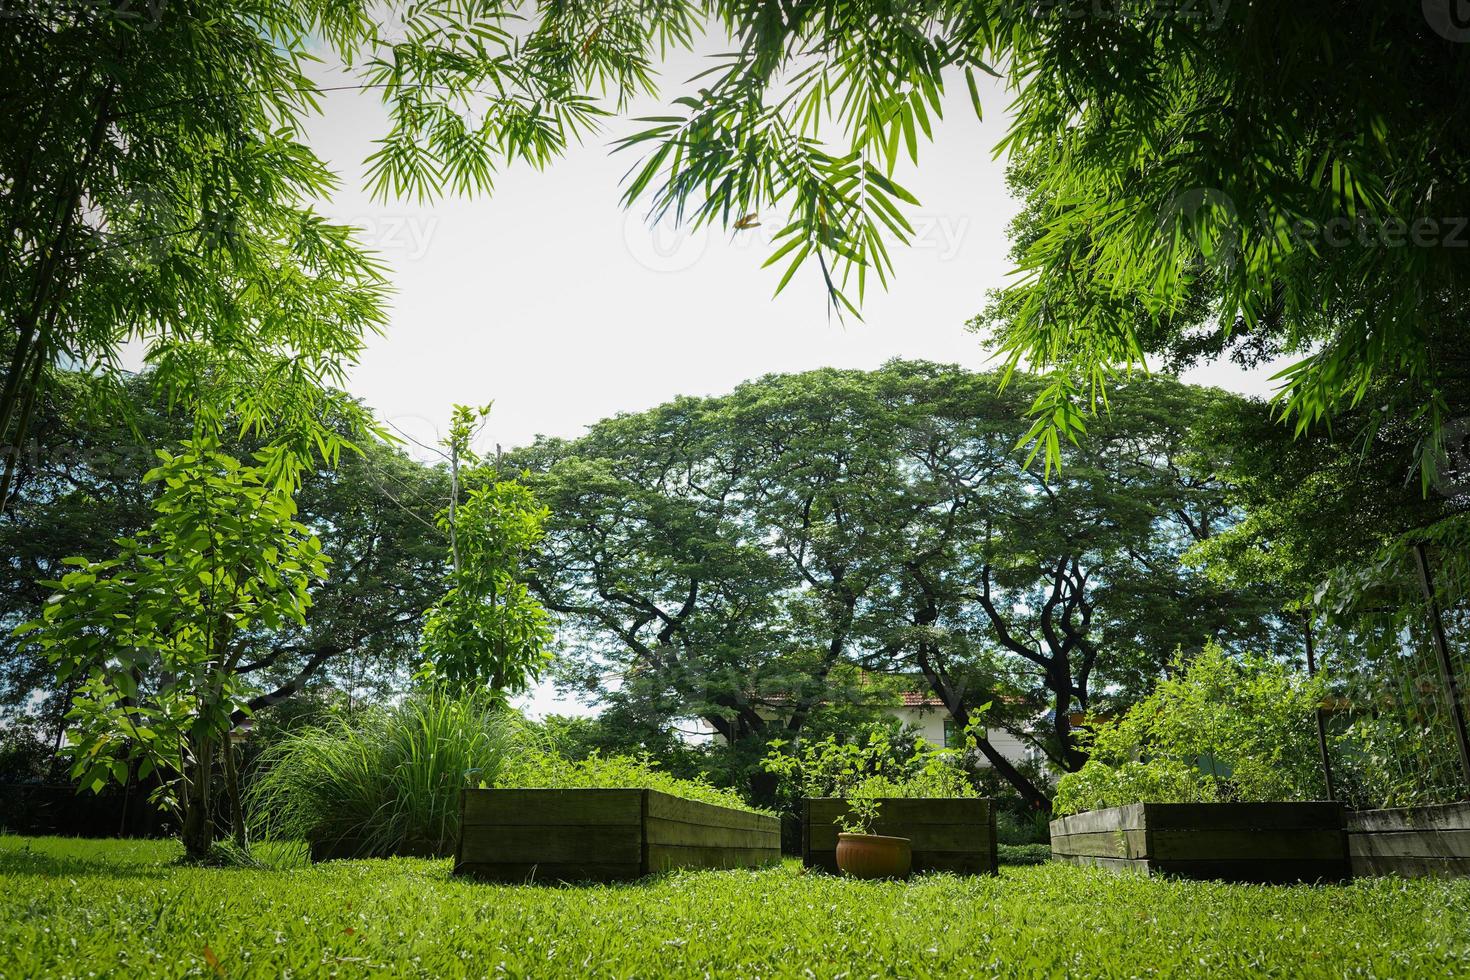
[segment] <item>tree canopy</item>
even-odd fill
[[[311,207],[336,181],[301,136],[322,88],[307,66],[315,43],[345,69],[346,86],[379,93],[391,120],[366,168],[377,196],[490,191],[497,167],[515,159],[541,166],[654,81],[658,55],[708,33],[731,42],[708,71],[676,88],[669,113],[645,120],[619,144],[635,155],[624,198],[682,220],[747,230],[775,211],[781,286],[812,259],[839,309],[855,310],[869,277],[889,275],[888,243],[908,240],[914,198],[894,177],[934,134],[945,85],[965,84],[980,113],[980,76],[994,73],[1011,87],[1010,130],[999,147],[1021,167],[1031,226],[1017,241],[1021,279],[986,318],[1012,364],[1054,369],[1026,436],[1056,462],[1121,368],[1140,368],[1150,355],[1302,356],[1288,374],[1287,408],[1308,425],[1359,403],[1373,384],[1420,433],[1415,447],[1427,480],[1441,459],[1443,426],[1463,402],[1456,330],[1465,313],[1465,114],[1470,57],[1445,2],[1395,8],[1363,4],[1347,17],[1331,2],[1145,5],[828,1],[794,6],[741,0],[647,4],[319,4],[301,1],[222,6],[199,2],[143,8],[32,6],[17,9],[0,47],[10,137],[0,149],[5,199],[0,299],[13,329],[0,406],[0,433],[18,445],[28,425],[30,396],[61,357],[114,374],[123,342],[141,339],[162,380],[205,405],[237,403],[251,422],[277,431],[283,470],[304,451],[334,452],[339,440],[311,424],[365,333],[383,324],[381,273],[345,228],[323,221]]]
[[[563,645],[581,683],[625,704],[636,690],[666,718],[700,717],[730,740],[798,736],[811,711],[851,696],[851,669],[894,675],[939,697],[958,725],[1011,729],[1065,771],[1084,760],[1072,729],[1072,713],[1104,710],[1141,695],[1178,649],[1189,655],[1213,640],[1235,648],[1274,643],[1280,593],[1218,583],[1182,561],[1188,549],[1240,520],[1199,429],[1238,398],[1165,380],[1138,380],[1118,389],[1111,414],[1050,482],[1022,465],[1012,447],[1029,426],[1027,381],[999,391],[996,377],[933,364],[895,362],[876,372],[825,370],[751,381],[723,398],[686,399],[598,424],[582,440],[546,440],[516,459],[551,506],[547,548],[532,584],[570,629]],[[982,729],[978,747],[989,763],[1038,803],[1045,793],[988,743]]]
[[[378,196],[490,191],[497,167],[515,159],[541,167],[609,110],[593,97],[606,92],[614,105],[649,82],[648,56],[657,43],[686,37],[692,8],[633,5],[615,11],[577,4],[402,4],[187,1],[154,5],[25,5],[8,12],[0,42],[6,139],[0,141],[0,311],[11,331],[0,350],[7,363],[0,386],[0,439],[11,448],[25,442],[37,396],[57,364],[80,366],[117,381],[125,344],[135,342],[154,369],[149,376],[208,418],[228,411],[278,449],[267,464],[276,479],[291,479],[313,452],[334,460],[345,439],[318,419],[357,412],[339,388],[366,335],[385,324],[386,280],[351,228],[324,220],[314,202],[334,191],[338,178],[307,144],[303,126],[320,107],[319,53],[344,67],[348,85],[381,96],[390,125],[367,164],[369,188]],[[7,452],[0,502],[6,497],[15,454]]]
[[[290,622],[243,634],[253,709],[276,705],[301,690],[330,686],[350,698],[377,697],[401,684],[416,664],[422,615],[437,596],[445,566],[445,540],[433,521],[448,499],[449,479],[443,469],[424,466],[377,440],[361,440],[358,452],[344,454],[337,467],[315,466],[304,472],[295,496],[299,519],[319,538],[326,554],[338,557],[325,581],[312,582],[304,627]],[[153,395],[149,378],[125,379],[120,392],[122,415],[97,410],[83,376],[66,372],[40,401],[35,451],[22,456],[12,507],[0,524],[0,544],[11,558],[0,581],[0,704],[12,725],[23,714],[48,733],[58,730],[75,684],[59,683],[45,659],[17,645],[9,630],[38,616],[54,589],[44,584],[63,575],[62,559],[74,555],[99,559],[113,551],[115,539],[135,536],[151,522],[159,484],[141,481],[154,462],[152,446],[175,444],[190,434],[190,420]],[[233,454],[249,456],[258,443],[230,444]]]

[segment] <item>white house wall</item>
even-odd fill
[[[948,716],[941,708],[924,706],[896,708],[891,712],[906,724],[918,729],[924,739],[937,746],[945,746],[944,723]],[[1032,757],[1031,749],[1010,733],[1002,729],[987,729],[986,737],[1007,761],[1019,763]],[[982,765],[988,765],[982,758]]]

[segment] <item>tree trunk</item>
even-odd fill
[[[1070,714],[1073,695],[1069,662],[1063,654],[1059,664],[1055,662],[1047,678],[1048,686],[1054,695],[1053,734],[1057,741],[1058,761],[1069,772],[1079,771],[1087,760],[1087,756],[1077,749],[1070,719]]]
[[[236,761],[236,747],[227,734],[223,746],[225,775],[229,800],[232,838],[243,851],[247,846],[247,836]]]
[[[202,860],[208,856],[214,839],[214,827],[210,812],[211,804],[210,788],[213,757],[213,746],[210,739],[190,738],[190,749],[193,757],[186,765],[186,783],[182,801],[183,814],[181,835],[187,858]]]
[[[116,83],[109,78],[99,97],[96,116],[71,186],[64,199],[57,202],[57,230],[51,242],[42,250],[28,294],[13,326],[17,340],[3,386],[0,390],[0,439],[4,439],[7,463],[18,454],[27,433],[17,425],[12,435],[12,423],[17,409],[23,398],[23,379],[31,374],[35,363],[44,369],[49,339],[47,334],[55,318],[45,315],[59,276],[62,257],[83,198],[88,170],[105,134]]]

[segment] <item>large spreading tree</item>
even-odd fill
[[[1184,563],[1185,552],[1239,521],[1200,429],[1239,398],[1162,379],[1121,386],[1110,417],[1050,481],[1024,466],[1013,447],[1029,427],[1030,382],[998,390],[995,376],[935,365],[896,362],[875,373],[828,370],[751,381],[722,398],[689,399],[601,423],[580,441],[540,443],[523,458],[552,506],[548,549],[536,585],[570,628],[572,658],[590,688],[626,701],[628,690],[653,691],[665,718],[702,717],[732,741],[755,735],[798,736],[811,711],[843,696],[843,671],[855,667],[902,676],[937,695],[958,725],[971,728],[988,763],[1035,803],[1044,805],[1046,792],[988,741],[984,729],[1009,728],[1065,771],[1085,760],[1072,728],[1073,715],[1123,705],[1142,692],[1180,647],[1187,655],[1212,640],[1237,648],[1274,643],[1280,594],[1223,585]]]

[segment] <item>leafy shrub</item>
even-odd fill
[[[841,822],[846,833],[870,833],[883,798],[935,798],[976,797],[978,793],[958,764],[959,751],[935,748],[920,740],[916,751],[906,759],[894,752],[889,728],[880,725],[871,727],[863,741],[845,741],[834,735],[820,741],[804,743],[798,752],[785,752],[786,742],[773,741],[763,766],[809,798],[838,797],[847,802],[849,813]]]
[[[515,754],[509,757],[493,779],[481,779],[479,785],[503,788],[623,788],[655,790],[686,799],[755,812],[764,812],[750,806],[732,790],[716,787],[702,780],[680,778],[657,768],[647,754],[635,757],[623,755],[604,756],[595,752],[582,759],[570,760],[544,747],[523,744]]]
[[[1234,658],[1212,645],[1190,662],[1176,661],[1174,675],[1161,680],[1153,692],[1118,722],[1099,724],[1084,743],[1092,756],[1081,770],[1060,779],[1052,810],[1059,815],[1138,802],[1192,802],[1298,800],[1319,798],[1324,788],[1313,720],[1326,691],[1322,678],[1310,679],[1279,662],[1252,656]]]
[[[443,854],[452,848],[457,831],[460,791],[473,780],[493,781],[520,740],[518,717],[498,707],[489,695],[448,696],[433,691],[413,694],[398,705],[290,733],[261,755],[259,772],[246,793],[252,827],[259,836],[280,840],[303,840],[363,857],[401,853]]]

